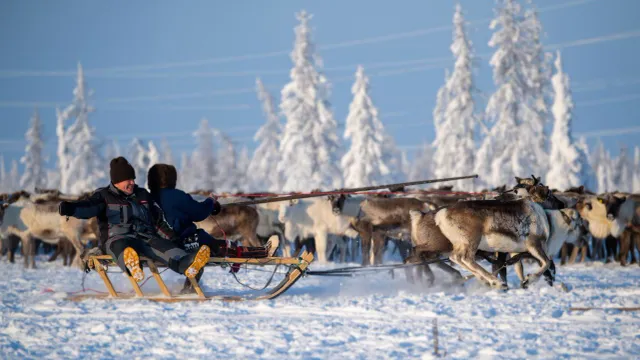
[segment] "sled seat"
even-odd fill
[[[257,299],[271,299],[278,296],[289,288],[299,277],[303,275],[309,265],[313,260],[313,254],[305,251],[301,256],[296,258],[292,257],[243,258],[221,257],[210,257],[205,267],[229,265],[234,264],[248,264],[261,266],[270,265],[285,265],[289,267],[286,277],[279,285],[265,295],[254,298]],[[128,298],[131,297],[124,294],[118,294],[108,276],[105,266],[118,266],[110,255],[89,256],[89,267],[97,272],[103,281],[109,293],[109,297],[114,298]],[[165,298],[149,298],[149,299],[168,302],[195,299],[182,296],[173,296],[160,275],[158,268],[167,266],[164,264],[152,261],[146,257],[140,256],[140,264],[148,267],[159,286]],[[198,296],[195,300],[206,300],[212,298],[206,296],[195,279],[189,279]],[[136,281],[127,272],[127,276],[135,292],[135,297],[141,298],[146,296]],[[80,300],[88,298],[105,297],[96,295],[78,295],[69,299],[74,300]],[[226,297],[221,300],[245,300],[235,297]]]

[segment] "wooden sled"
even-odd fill
[[[124,294],[116,292],[102,263],[108,261],[110,266],[117,266],[110,255],[93,256],[88,260],[93,264],[93,270],[97,271],[108,290],[108,294],[83,294],[70,296],[66,299],[73,301],[81,301],[87,299],[142,299],[163,302],[196,301],[207,301],[211,300],[232,301],[263,300],[274,299],[286,291],[303,275],[314,258],[312,253],[305,251],[299,258],[281,258],[277,257],[259,258],[237,258],[211,257],[206,266],[216,266],[228,264],[248,264],[261,266],[270,265],[284,265],[290,267],[284,279],[272,289],[263,294],[249,297],[243,296],[208,295],[204,293],[195,279],[189,279],[196,293],[197,294],[172,295],[160,275],[157,264],[143,257],[139,260],[151,271],[163,294],[145,295],[136,281],[128,273],[127,276],[136,294]]]

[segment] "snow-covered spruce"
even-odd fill
[[[353,96],[346,122],[344,137],[351,140],[351,145],[348,152],[342,158],[341,163],[344,173],[345,186],[349,188],[383,184],[393,182],[390,166],[387,162],[394,154],[385,154],[384,150],[389,150],[389,144],[385,147],[385,135],[383,125],[378,117],[378,112],[369,95],[369,79],[365,74],[362,66],[358,66],[355,76],[355,81],[351,90]]]
[[[140,139],[134,138],[129,146],[127,157],[127,159],[135,170],[136,178],[136,183],[140,186],[146,186],[147,175],[147,171],[150,166],[149,156],[149,152]]]
[[[562,62],[560,53],[558,50],[555,61],[556,73],[552,78],[552,84],[554,91],[554,102],[552,108],[554,123],[550,144],[551,148],[549,162],[550,167],[544,183],[552,188],[563,190],[583,185],[590,182],[589,177],[590,172],[587,154],[578,146],[574,143],[571,134],[572,115],[573,105],[568,75],[563,72]]]
[[[25,154],[20,160],[24,165],[24,171],[20,181],[20,188],[29,191],[34,191],[35,188],[42,188],[46,187],[46,176],[44,166],[43,149],[44,145],[42,135],[42,125],[38,111],[36,109],[31,119],[31,125],[25,135],[27,142]]]
[[[636,193],[640,193],[640,147],[636,145],[635,150],[634,163],[633,184],[633,192]]]
[[[210,127],[207,119],[202,119],[198,130],[193,134],[196,139],[197,145],[189,161],[185,162],[183,157],[182,169],[185,170],[178,176],[184,178],[188,183],[183,182],[183,186],[188,185],[188,191],[193,190],[196,188],[210,190],[215,189],[215,182],[217,174],[216,167],[216,160],[214,152],[214,131]]]
[[[254,191],[268,191],[277,192],[281,190],[283,183],[282,173],[273,168],[279,163],[281,158],[279,146],[282,130],[282,126],[274,104],[273,98],[259,78],[257,78],[256,83],[258,98],[261,102],[264,115],[266,119],[265,123],[257,132],[254,137],[255,141],[259,142],[249,165],[248,172],[251,176],[248,180],[249,188]]]
[[[425,142],[416,152],[414,158],[413,164],[408,173],[408,181],[416,181],[420,180],[429,179],[433,177],[433,149],[431,145]]]
[[[161,156],[160,163],[175,165],[174,159],[173,157],[173,153],[170,145],[166,138],[163,138],[161,142]]]
[[[451,50],[455,59],[454,69],[446,79],[444,86],[438,91],[437,102],[434,112],[434,121],[436,137],[433,143],[434,152],[434,177],[443,178],[461,176],[470,172],[474,166],[474,155],[475,151],[474,134],[476,123],[476,116],[474,112],[474,103],[472,92],[474,88],[472,72],[473,60],[473,52],[470,41],[467,37],[465,30],[465,24],[461,6],[457,4],[453,19],[454,29]],[[473,190],[473,182],[466,180],[459,180],[453,183],[455,190]]]
[[[497,49],[489,62],[493,68],[493,76],[497,89],[488,102],[485,116],[493,125],[479,149],[476,164],[476,171],[488,185],[495,186],[510,183],[515,176],[520,176],[524,173],[543,174],[545,169],[543,162],[548,158],[545,152],[544,126],[546,110],[546,104],[544,100],[544,60],[539,41],[540,26],[534,11],[528,11],[523,19],[520,4],[514,0],[505,0],[500,2],[496,10],[496,18],[491,22],[490,29],[497,29],[488,45]]]
[[[288,175],[282,189],[284,191],[338,188],[342,186],[342,173],[337,161],[339,157],[340,145],[337,133],[337,124],[333,116],[328,99],[329,93],[328,79],[319,71],[322,62],[315,52],[315,47],[311,39],[311,30],[309,24],[311,17],[305,10],[296,15],[300,23],[295,29],[296,38],[291,56],[293,67],[290,72],[291,81],[282,88],[280,108],[286,120],[280,146],[282,157],[277,167],[277,171]]]
[[[234,144],[229,136],[219,131],[215,131],[216,136],[220,142],[216,162],[222,171],[219,171],[215,180],[215,188],[216,192],[223,192],[236,193],[240,190],[239,186],[241,181],[238,169],[237,155]]]
[[[57,109],[58,158],[59,162],[60,180],[59,188],[61,192],[69,194],[79,194],[87,191],[91,191],[102,185],[106,176],[105,165],[100,154],[100,146],[95,134],[95,130],[89,123],[89,114],[96,110],[88,103],[92,92],[86,89],[86,84],[81,64],[78,64],[78,71],[76,87],[73,92],[74,96],[73,102],[62,111]],[[65,129],[65,122],[75,118],[75,122]]]

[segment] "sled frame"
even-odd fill
[[[207,296],[194,278],[189,280],[197,295],[173,295],[168,288],[160,275],[157,267],[167,267],[156,263],[145,257],[140,258],[141,265],[146,264],[163,295],[146,296],[136,281],[128,273],[126,274],[136,295],[118,293],[115,289],[102,262],[106,262],[111,266],[117,266],[113,259],[110,255],[90,256],[89,261],[94,269],[100,276],[108,290],[108,294],[83,294],[71,296],[67,300],[78,301],[89,299],[142,299],[163,302],[198,301],[218,300],[229,301],[262,300],[274,299],[289,289],[298,279],[304,275],[309,265],[314,259],[313,254],[306,251],[296,258],[292,257],[240,258],[218,257],[211,257],[207,263],[206,267],[236,264],[246,264],[262,266],[269,265],[285,265],[289,267],[284,279],[272,289],[264,294],[252,297],[238,296]]]

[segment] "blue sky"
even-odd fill
[[[124,148],[135,137],[159,142],[165,136],[178,157],[180,152],[193,150],[194,142],[190,135],[204,116],[213,126],[230,134],[239,144],[256,147],[251,138],[264,119],[254,91],[256,75],[277,95],[288,79],[296,11],[304,9],[313,14],[314,37],[328,77],[333,83],[332,103],[337,122],[344,122],[351,99],[350,89],[356,66],[361,63],[371,78],[372,96],[384,123],[399,145],[409,150],[435,137],[431,117],[437,90],[442,85],[444,69],[453,66],[449,49],[454,1],[373,1],[369,0],[331,1],[122,1],[33,1],[0,1],[0,151],[7,160],[20,158],[25,146],[24,136],[34,105],[38,105],[45,130],[48,151],[55,160],[55,105],[66,106],[72,98],[76,64],[82,62],[97,111],[90,118],[101,138],[118,140]],[[566,72],[570,75],[575,96],[574,133],[587,135],[591,147],[599,137],[615,155],[621,145],[640,146],[640,123],[637,110],[640,99],[640,69],[637,65],[640,49],[639,0],[537,0],[541,20],[545,34],[543,41],[551,49],[561,48]],[[494,1],[461,0],[476,54],[486,56],[477,60],[476,85],[480,91],[477,104],[484,108],[486,97],[494,90],[488,61],[489,21],[493,15]]]

